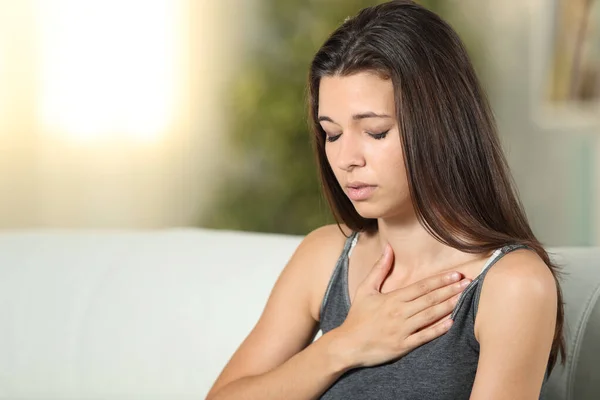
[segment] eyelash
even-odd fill
[[[371,137],[377,140],[380,140],[385,138],[389,132],[389,130],[376,134],[368,133]],[[333,142],[337,140],[341,135],[340,133],[339,135],[333,136],[326,136],[326,141],[329,142]]]

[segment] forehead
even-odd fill
[[[347,76],[330,76],[322,78],[320,82],[319,93],[319,115],[326,115],[332,118],[346,118],[350,115],[371,111],[377,113],[384,113],[389,115],[393,115],[395,110],[394,93],[393,85],[390,79],[384,79],[373,73],[367,72],[360,72],[355,74]]]

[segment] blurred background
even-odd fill
[[[170,227],[199,227],[302,234],[332,220],[320,192],[306,123],[305,82],[309,61],[330,32],[348,16],[381,1],[351,0],[0,0],[0,229],[57,228],[116,229],[152,229]],[[532,227],[544,244],[555,246],[600,246],[600,0],[425,0],[419,1],[451,23],[464,40],[496,113],[500,135]]]

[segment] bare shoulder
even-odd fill
[[[470,399],[511,399],[538,398],[554,340],[557,314],[557,287],[551,270],[537,254],[531,250],[519,249],[504,255],[490,270],[484,280],[475,322],[475,335],[479,344],[479,357],[476,375]]]
[[[555,279],[548,265],[534,251],[526,249],[519,249],[504,255],[489,271],[485,277],[479,302],[475,327],[475,332],[477,337],[483,323],[494,320],[502,310],[514,310],[518,308],[531,314],[540,313],[545,313],[550,316],[555,315],[556,311],[557,288]]]
[[[499,260],[495,266],[491,268],[485,280],[489,290],[493,290],[501,287],[504,292],[512,293],[516,291],[518,293],[522,291],[531,292],[535,294],[544,293],[547,291],[555,292],[556,288],[554,277],[549,267],[544,262],[536,252],[526,249],[519,249],[511,252],[505,255]]]
[[[307,284],[309,288],[309,305],[311,314],[315,320],[319,320],[319,312],[322,298],[323,298],[328,283],[336,263],[340,255],[347,237],[353,232],[344,225],[337,225],[333,224],[321,227],[309,233],[300,244],[294,255],[290,264],[303,269],[306,277],[310,280]]]
[[[320,256],[332,256],[336,253],[336,249],[332,249],[332,246],[343,245],[348,236],[353,232],[344,225],[331,224],[320,227],[307,234],[298,248],[297,253],[300,255],[307,257],[314,257],[315,253]],[[336,258],[340,255],[337,253]]]

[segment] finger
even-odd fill
[[[434,323],[422,328],[421,330],[428,329],[426,328],[434,327],[438,325],[443,323],[448,320],[451,320],[452,314],[452,312],[449,313],[449,314],[442,318],[438,321]]]
[[[445,317],[452,313],[459,299],[459,293],[451,298],[441,303],[426,309],[414,315],[407,318],[406,322],[408,329],[413,328],[412,332],[423,330],[428,327],[433,325]]]
[[[361,285],[367,290],[371,292],[374,291],[380,292],[379,291],[383,282],[389,273],[392,264],[393,258],[393,251],[391,247],[388,242],[385,247],[382,255],[375,264]]]
[[[428,277],[403,288],[398,289],[395,291],[397,296],[403,301],[411,301],[421,297],[435,290],[452,284],[460,280],[463,275],[455,271],[450,273],[443,273]]]
[[[434,325],[428,328],[424,329],[409,336],[405,341],[406,346],[411,349],[413,349],[431,341],[432,340],[446,333],[451,327],[453,323],[453,319],[447,319],[442,323]]]
[[[447,311],[445,316],[442,317],[436,321],[427,325],[421,327],[416,330],[417,332],[428,328],[442,323],[447,320],[451,318],[460,297],[460,293],[451,299],[452,300],[448,307]]]
[[[464,291],[471,281],[470,279],[464,279],[460,281],[435,290],[407,303],[405,307],[406,314],[405,315],[409,317],[445,302]]]
[[[434,327],[443,323],[446,321],[451,320],[451,314],[449,314],[444,317],[430,325],[422,327],[423,328],[418,329],[414,332],[413,333],[419,332],[429,328]]]

